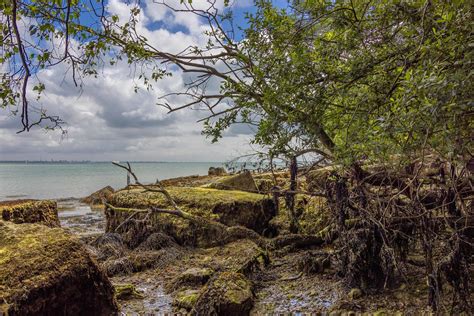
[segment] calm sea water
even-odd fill
[[[0,163],[0,200],[4,200],[24,198],[36,198],[40,199],[53,198],[84,197],[108,184],[116,189],[126,186],[126,172],[108,162],[97,162],[94,163]],[[211,166],[217,167],[224,164],[213,162],[152,162],[148,163],[132,163],[132,167],[142,183],[152,183],[157,179],[163,179],[197,174],[205,175]]]

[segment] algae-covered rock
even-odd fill
[[[143,295],[139,292],[137,291],[136,287],[132,284],[116,284],[114,285],[115,293],[115,297],[119,300],[127,300],[132,299],[143,298]]]
[[[250,171],[245,171],[238,174],[224,177],[214,182],[207,185],[207,187],[216,189],[225,190],[237,190],[251,192],[258,192],[258,189],[256,185],[252,175]]]
[[[0,213],[3,220],[13,222],[18,224],[27,223],[40,223],[50,227],[59,227],[60,223],[58,218],[57,205],[56,201],[48,200],[17,200],[13,201],[8,201],[0,202]]]
[[[99,205],[103,203],[102,201],[103,199],[108,200],[110,197],[115,191],[111,186],[107,186],[93,193],[87,197],[81,199],[81,202],[92,205]]]
[[[248,315],[253,305],[254,293],[253,295],[252,284],[243,274],[234,272],[223,272],[219,274],[204,287],[197,301],[194,306],[194,311],[199,315]]]
[[[117,306],[113,296],[113,287],[105,275],[101,271],[80,242],[59,228],[52,229],[39,224],[23,224],[19,225],[0,221],[0,314],[15,315],[113,315],[117,314]]]
[[[193,285],[193,286],[205,284],[210,278],[214,272],[212,269],[206,268],[193,267],[188,269],[178,276],[174,282],[175,287],[177,288],[184,285]]]
[[[200,293],[200,291],[195,289],[186,289],[175,294],[173,302],[173,305],[179,307],[179,308],[183,308],[189,311],[193,308],[199,297]]]
[[[275,214],[275,208],[272,200],[263,195],[239,191],[228,191],[197,187],[169,187],[167,190],[179,206],[184,210],[194,215],[200,216],[208,220],[216,221],[229,226],[243,226],[261,233],[268,227],[268,223]],[[163,233],[173,237],[179,244],[195,246],[207,246],[215,244],[217,236],[214,231],[169,214],[155,214],[149,217],[149,225],[129,225],[121,228],[126,242],[130,247],[134,248],[147,239],[151,233]],[[116,192],[111,198],[110,204],[116,207],[139,209],[145,209],[153,206],[164,209],[172,207],[161,193],[151,192],[144,192],[140,189],[131,189]],[[134,212],[132,211],[106,208],[107,227],[105,231],[112,232]],[[138,214],[133,218],[141,220],[146,214]]]

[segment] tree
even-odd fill
[[[384,287],[397,271],[401,275],[400,262],[405,263],[409,245],[421,245],[429,288],[429,303],[435,311],[438,307],[443,275],[461,301],[470,295],[466,277],[470,261],[467,231],[472,219],[472,152],[473,113],[472,108],[472,6],[469,1],[333,1],[317,0],[293,1],[285,8],[277,8],[269,1],[256,1],[257,12],[249,16],[243,39],[233,38],[231,10],[219,11],[214,0],[205,9],[189,1],[175,7],[159,0],[156,4],[197,16],[208,24],[206,47],[191,47],[177,54],[155,46],[139,32],[140,2],[132,3],[129,19],[125,21],[105,13],[103,3],[93,4],[45,1],[26,3],[13,0],[2,4],[5,20],[2,24],[4,43],[3,63],[9,62],[8,72],[2,78],[2,101],[4,106],[21,101],[23,130],[29,130],[33,124],[28,119],[28,103],[25,87],[34,69],[56,65],[53,61],[70,63],[74,75],[94,75],[100,63],[125,59],[132,65],[146,66],[139,76],[147,87],[167,74],[166,66],[170,65],[192,75],[185,90],[175,93],[189,100],[179,106],[169,105],[165,95],[160,103],[171,112],[193,107],[208,109],[208,116],[203,118],[205,134],[217,141],[231,124],[241,123],[252,124],[258,129],[252,142],[267,149],[270,159],[281,157],[292,161],[291,189],[296,187],[296,156],[313,153],[335,166],[322,185],[336,221],[334,232],[338,235],[340,270],[350,285]],[[33,45],[18,32],[18,21],[34,18],[28,32],[37,42]],[[84,9],[95,17],[91,22],[80,19]],[[437,247],[448,254],[444,260],[433,249]],[[208,89],[216,79],[220,84],[219,90]],[[441,241],[453,247],[440,247]],[[36,124],[47,118],[44,113]],[[60,47],[61,55],[52,55]],[[36,49],[42,54],[29,55]],[[288,198],[290,209],[294,201]],[[59,46],[57,40],[67,43]],[[40,83],[35,90],[43,89]]]

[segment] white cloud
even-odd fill
[[[135,94],[133,87],[138,83],[132,77],[132,72],[125,61],[112,66],[105,65],[98,78],[85,78],[83,91],[73,86],[70,75],[64,76],[66,65],[42,71],[39,76],[46,87],[46,93],[41,97],[39,105],[47,108],[49,114],[58,115],[67,122],[68,137],[62,139],[59,132],[47,132],[37,129],[28,133],[15,134],[19,130],[20,118],[11,116],[8,110],[0,110],[0,160],[51,159],[86,160],[141,160],[196,161],[223,161],[246,152],[249,134],[243,132],[230,135],[217,144],[212,144],[200,134],[202,126],[197,120],[206,114],[202,112],[188,110],[167,114],[165,109],[157,105],[158,97],[171,92],[181,90],[186,79],[181,72],[174,71],[172,77],[167,77],[157,82],[151,91],[142,90]],[[176,13],[148,1],[141,15],[138,28],[141,33],[153,41],[153,45],[177,52],[191,45],[202,45],[207,40],[201,31],[207,27],[199,19]],[[109,10],[124,19],[128,17],[130,8],[123,1],[111,0],[109,4]],[[175,97],[167,100],[178,105],[183,101]],[[154,22],[162,22],[161,27],[150,29]],[[203,6],[205,1],[194,1],[195,6]],[[170,25],[184,28],[175,31]],[[218,86],[218,82],[214,82],[215,90]]]

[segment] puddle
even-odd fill
[[[112,282],[116,284],[125,283],[135,284],[136,289],[145,297],[141,299],[135,299],[123,301],[119,301],[121,308],[121,315],[161,315],[172,312],[172,299],[170,295],[166,294],[161,284],[164,283],[159,280],[157,280],[155,275],[150,271],[139,273],[137,273],[130,276],[117,276],[112,278]]]

